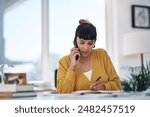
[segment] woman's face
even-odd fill
[[[94,47],[95,43],[95,40],[85,40],[81,38],[77,37],[77,44],[80,51],[80,53],[82,57],[86,57],[90,55],[93,47]]]

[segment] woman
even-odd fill
[[[74,47],[71,49],[70,54],[60,59],[57,77],[57,92],[60,93],[71,93],[75,91],[84,90],[96,90],[94,91],[101,90],[121,90],[121,83],[117,74],[109,57],[106,51],[102,49],[94,49],[96,40],[97,34],[95,26],[88,21],[83,19],[79,21],[80,25],[77,28],[75,34],[74,43]]]

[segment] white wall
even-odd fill
[[[123,56],[123,43],[122,45],[123,39],[123,35],[126,33],[136,31],[141,31],[145,30],[146,31],[150,31],[150,29],[142,29],[132,28],[131,22],[132,24],[131,17],[131,5],[135,4],[136,5],[141,5],[150,6],[150,0],[107,0],[107,24],[108,22],[107,27],[107,48],[113,62],[117,71],[121,77],[121,70],[120,68],[124,66],[135,66],[140,65],[140,56],[136,55],[137,56],[129,56],[127,57]],[[144,59],[150,58],[150,55],[144,55],[145,58]]]

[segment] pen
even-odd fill
[[[95,83],[91,85],[90,86],[90,87],[92,90],[93,86],[97,85]],[[99,76],[96,80],[95,82],[100,80],[101,76]]]
[[[102,76],[98,77],[96,81],[98,81],[101,77]]]

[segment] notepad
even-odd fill
[[[111,93],[110,94],[118,92],[120,92],[120,90],[108,90],[110,91],[102,90],[95,91],[93,90],[81,90],[73,92],[75,94],[92,94],[103,93],[101,94],[107,93],[105,94],[109,93],[107,94]]]

